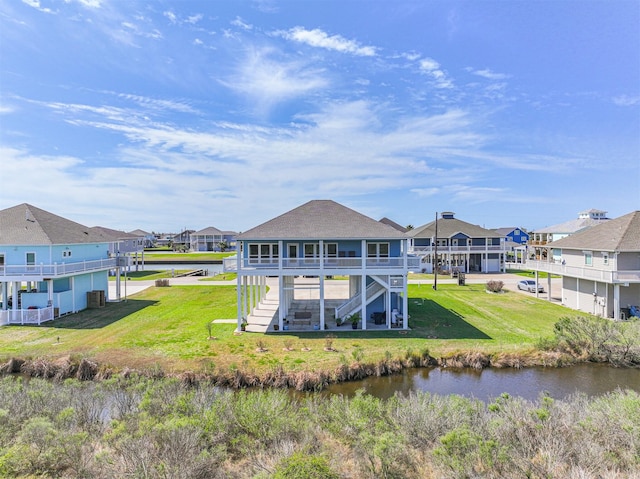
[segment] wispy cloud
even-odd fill
[[[44,13],[53,13],[53,12],[50,8],[42,7],[42,6],[39,0],[22,0],[23,3]]]
[[[244,21],[241,17],[236,17],[232,22],[231,20],[231,24],[240,28],[247,31],[252,29],[253,27],[252,25],[245,22]]]
[[[469,67],[465,70],[473,74],[489,80],[494,80],[498,81],[508,79],[510,75],[499,73],[494,72],[487,68],[488,69],[477,70]]]
[[[441,69],[440,64],[436,61],[430,58],[424,58],[419,61],[419,67],[420,71],[427,75],[432,79],[434,83],[437,88],[453,88],[453,83],[447,76],[445,72]]]
[[[220,82],[240,95],[248,97],[258,113],[263,114],[267,113],[271,107],[281,102],[302,96],[318,89],[326,87],[329,83],[322,70],[303,61],[297,61],[277,60],[274,56],[278,53],[272,49],[265,48],[251,50],[237,67],[236,71],[233,76]]]
[[[303,27],[298,26],[286,31],[275,32],[275,34],[287,39],[312,46],[329,50],[361,56],[368,57],[376,56],[376,48],[371,46],[362,46],[356,41],[346,39],[340,35],[330,35],[319,29],[308,30]]]
[[[623,95],[612,98],[612,100],[615,105],[620,106],[632,106],[640,104],[640,96],[634,96]]]

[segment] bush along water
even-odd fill
[[[99,382],[29,380],[9,376],[0,380],[0,477],[79,478],[258,478],[305,479],[320,478],[497,478],[632,478],[640,468],[640,395],[631,391],[619,391],[591,399],[578,395],[559,402],[541,394],[536,402],[503,395],[487,403],[454,395],[446,396],[418,393],[381,400],[359,391],[354,397],[310,395],[296,401],[288,392],[276,389],[232,392],[203,383],[194,388],[175,378],[150,379],[132,374],[127,378],[120,376]]]

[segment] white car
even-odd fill
[[[545,292],[543,286],[538,284],[533,280],[520,280],[517,285],[518,289],[527,291],[532,293],[536,292],[536,288],[539,293]]]

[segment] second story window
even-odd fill
[[[249,263],[254,264],[268,264],[277,263],[279,256],[278,243],[267,243],[265,244],[249,244]]]
[[[585,251],[584,254],[584,264],[588,266],[592,266],[593,259],[592,256],[592,252]]]
[[[367,258],[374,258],[378,259],[385,258],[389,258],[389,243],[367,243]]]

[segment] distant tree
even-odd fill
[[[410,224],[405,227],[407,230],[411,230],[415,228],[414,227],[412,224]]]
[[[228,248],[229,246],[227,242],[225,241],[220,241],[217,245],[219,248],[221,252],[225,252]]]

